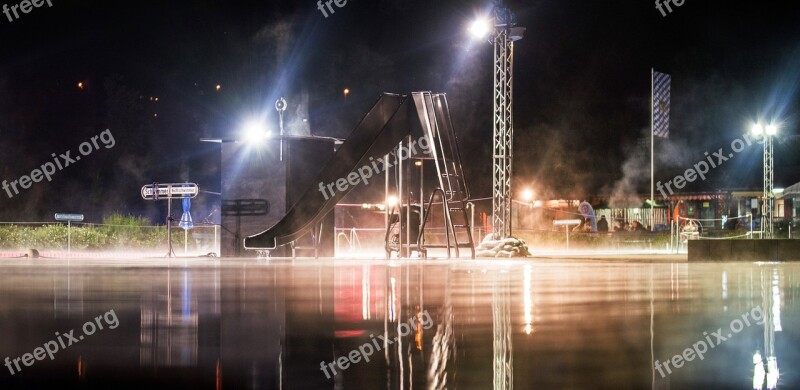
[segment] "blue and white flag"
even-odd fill
[[[653,104],[652,110],[653,120],[653,134],[658,137],[667,138],[669,134],[670,102],[671,88],[671,76],[653,70],[652,75],[653,94],[652,98]]]
[[[597,225],[596,216],[595,212],[593,208],[590,203],[583,201],[579,206],[579,211],[582,217],[584,217],[590,224],[591,228],[591,232],[596,233],[597,231]]]
[[[179,225],[182,228],[186,230],[192,229],[194,225],[190,211],[191,209],[191,199],[188,194],[184,194],[182,201],[183,213]]]

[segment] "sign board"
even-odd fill
[[[568,220],[555,220],[553,221],[554,225],[558,226],[571,225],[579,225],[582,221],[578,219],[570,219]]]
[[[55,216],[55,220],[60,221],[76,222],[80,222],[84,220],[84,215],[82,214],[74,214],[56,213]]]
[[[199,192],[198,184],[190,183],[154,183],[142,187],[141,192],[142,198],[146,200],[172,199],[188,197],[193,198],[197,196]]]

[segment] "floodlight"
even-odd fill
[[[470,34],[475,38],[482,39],[486,37],[490,32],[492,27],[488,19],[477,19],[470,25],[469,30]]]
[[[525,202],[529,202],[533,200],[534,195],[532,190],[528,189],[525,189],[522,193],[522,198]]]
[[[266,126],[263,121],[257,120],[251,120],[246,122],[242,130],[242,136],[245,142],[250,143],[258,143],[264,141],[270,137],[270,132],[266,128]]]
[[[766,126],[765,130],[767,135],[776,135],[778,130],[776,125],[771,124],[767,126]]]

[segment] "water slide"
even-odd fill
[[[275,225],[261,233],[245,238],[243,246],[247,249],[274,249],[279,246],[288,244],[303,236],[334,208],[336,204],[356,186],[349,185],[347,189],[343,191],[336,189],[335,183],[364,166],[373,166],[370,157],[376,159],[389,153],[409,134],[408,105],[413,103],[404,95],[400,95],[384,93],[327,163],[310,188],[306,190],[289,212]],[[324,186],[334,182],[335,193],[332,195],[327,189],[323,195],[318,183]],[[373,180],[377,179],[378,172],[373,172]]]

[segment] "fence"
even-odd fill
[[[166,226],[149,226],[73,223],[69,227],[64,223],[40,222],[0,222],[0,252],[25,251],[31,247],[41,251],[70,252],[98,252],[131,251],[144,254],[166,254],[168,250]],[[172,229],[173,250],[179,255],[197,256],[211,253],[220,254],[220,225],[208,224],[196,225],[193,229],[185,230],[176,225]]]
[[[761,237],[763,232],[754,230],[754,223],[752,214],[747,215],[727,218],[723,219],[700,219],[680,217],[675,221],[671,225],[670,247],[672,251],[677,252],[685,251],[688,246],[688,241],[693,239],[702,240],[752,239],[757,235]],[[708,232],[718,223],[723,229],[715,231],[713,235]],[[733,223],[734,230],[726,230],[726,224]]]

